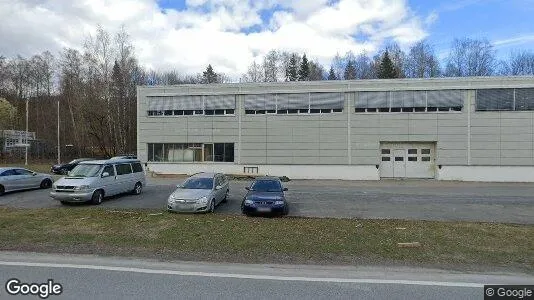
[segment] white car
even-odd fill
[[[23,168],[2,167],[0,170],[0,195],[6,192],[8,192],[28,189],[41,188],[46,189],[52,187],[53,180],[51,176],[47,174],[39,173]]]

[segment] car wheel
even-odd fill
[[[212,199],[210,203],[209,213],[214,213],[215,205],[215,199]]]
[[[49,179],[45,179],[41,182],[40,187],[42,189],[47,189],[51,187],[52,185],[52,181]]]
[[[96,205],[100,205],[102,203],[103,197],[103,192],[100,190],[98,190],[94,192],[91,199],[92,204]]]
[[[137,182],[134,187],[133,191],[131,192],[135,195],[137,195],[141,194],[142,190],[142,184],[139,182]]]
[[[5,190],[3,186],[1,184],[0,186],[0,196],[4,194]]]
[[[225,203],[228,201],[227,197],[228,199],[229,190],[227,190],[223,199],[223,200],[220,202]]]

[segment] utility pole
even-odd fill
[[[58,97],[57,104],[57,164],[60,164],[61,157],[60,152],[60,102]]]
[[[27,167],[28,163],[28,151],[29,143],[28,136],[29,138],[28,126],[29,104],[29,98],[27,98],[26,101],[26,127],[25,146],[25,164]]]

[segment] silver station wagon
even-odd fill
[[[62,203],[71,202],[83,202],[90,201],[94,204],[100,204],[105,197],[130,192],[136,195],[140,194],[146,183],[145,173],[139,160],[133,159],[111,159],[107,160],[103,160],[85,161],[76,166],[67,176],[60,179],[53,184],[53,189],[49,196],[58,200]]]
[[[0,195],[6,192],[16,191],[28,189],[39,188],[45,189],[51,187],[53,181],[51,176],[47,174],[38,173],[27,169],[22,168],[0,167]]]
[[[221,173],[200,173],[192,176],[185,180],[182,184],[178,185],[176,190],[168,197],[167,208],[169,211],[182,212],[214,212],[215,207],[220,203],[227,201],[229,190],[229,182],[226,176]]]

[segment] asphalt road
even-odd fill
[[[309,299],[482,299],[484,291],[483,284],[532,284],[534,277],[524,274],[466,274],[424,269],[373,267],[343,267],[276,265],[209,264],[198,262],[180,262],[176,263],[89,256],[64,256],[23,253],[4,253],[0,254],[0,280],[2,287],[0,299],[38,299],[37,296],[15,297],[8,294],[6,284],[11,279],[16,278],[22,283],[44,283],[49,279],[62,286],[62,294],[52,295],[47,299]]]
[[[325,180],[296,180],[283,184],[288,187],[287,198],[290,204],[290,215],[299,216],[328,217],[383,218],[420,220],[477,221],[534,224],[534,183],[480,183],[413,180],[355,181]],[[107,199],[101,206],[108,208],[140,208],[165,209],[166,200],[180,179],[149,178],[148,184],[140,196],[124,195]],[[61,207],[61,204],[48,196],[50,190],[33,190],[21,192],[8,193],[0,197],[0,205],[23,208]],[[250,183],[249,181],[231,181],[229,202],[216,208],[216,213],[239,214],[241,200],[245,193],[244,187]],[[82,204],[71,207],[84,207],[89,204]]]

